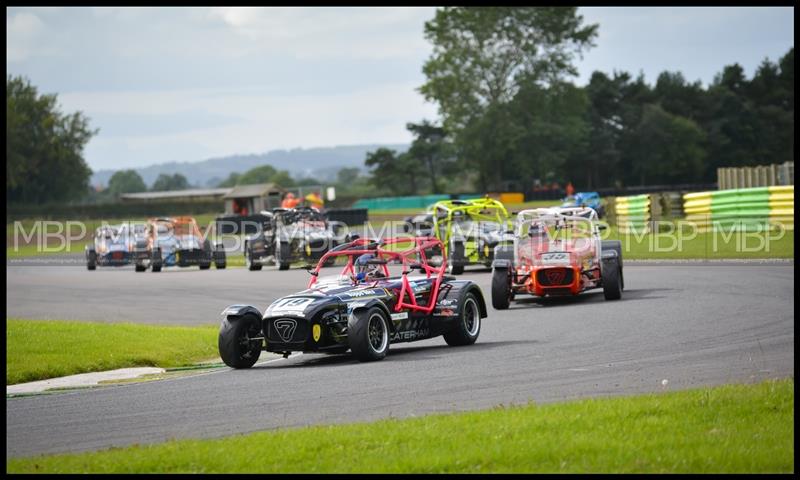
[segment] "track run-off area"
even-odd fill
[[[208,373],[173,379],[7,399],[7,457],[90,450],[184,438],[207,438],[276,428],[409,417],[433,413],[487,408],[504,405],[651,392],[794,376],[794,263],[790,262],[625,262],[625,290],[621,301],[605,301],[601,289],[572,298],[522,299],[503,312],[490,308],[475,345],[449,348],[441,337],[420,342],[392,345],[388,356],[381,362],[360,363],[349,355],[302,354],[285,359],[262,352],[262,362],[249,370],[218,369]],[[160,273],[135,273],[132,267],[87,269],[82,264],[44,264],[38,265],[7,265],[7,317],[183,325],[219,325],[221,311],[229,304],[252,304],[263,310],[273,299],[304,289],[309,277],[303,269],[280,272],[274,266],[255,273],[242,268],[202,271],[195,268],[168,268]],[[490,272],[470,266],[464,277],[479,283],[490,306]],[[58,349],[58,338],[52,338],[52,347]],[[336,267],[323,270],[336,275]]]

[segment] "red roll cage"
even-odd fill
[[[330,257],[347,256],[348,260],[340,275],[347,275],[355,280],[354,259],[361,255],[369,253],[375,255],[376,259],[386,261],[381,264],[385,277],[389,278],[388,261],[395,260],[402,264],[402,281],[397,303],[394,308],[395,313],[407,309],[431,314],[436,303],[446,267],[446,259],[442,242],[432,237],[392,237],[380,240],[361,238],[340,246],[327,252],[322,256],[314,269],[310,272],[312,276],[308,285],[309,290],[316,282],[321,268]],[[425,272],[427,278],[435,277],[428,305],[418,305],[413,290],[406,275],[413,269],[418,269]],[[434,267],[428,264],[428,259],[425,252],[435,248],[442,254],[442,261],[440,267]],[[413,242],[413,247],[403,250],[392,250],[384,247]]]

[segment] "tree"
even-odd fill
[[[442,193],[436,178],[448,170],[449,164],[454,160],[454,148],[447,138],[447,132],[441,127],[436,126],[425,120],[419,124],[407,123],[406,128],[416,137],[412,143],[407,153],[413,159],[426,167],[431,181],[431,187],[434,194]]]
[[[337,173],[337,184],[342,185],[352,182],[357,179],[360,175],[361,169],[355,167],[349,168],[341,168]]]
[[[672,184],[696,181],[702,174],[706,152],[703,144],[706,136],[696,123],[689,119],[668,113],[657,104],[649,104],[644,107],[641,121],[636,130],[636,140],[631,146],[631,156],[636,159],[627,175],[629,184],[637,183],[643,185],[657,183]]]
[[[7,80],[7,171],[7,203],[37,203],[76,200],[85,197],[88,190],[91,171],[82,156],[84,147],[98,131],[89,128],[89,119],[80,112],[65,114],[58,109],[56,94],[39,94],[37,88],[31,85],[28,79],[20,76],[15,77],[8,75]]]
[[[158,176],[151,189],[153,191],[167,191],[184,190],[190,187],[186,177],[178,173],[171,176],[163,173]]]
[[[365,161],[365,165],[372,168],[372,182],[378,188],[390,192],[395,195],[412,195],[418,193],[418,180],[420,166],[419,161],[405,153],[398,155],[396,151],[385,148],[380,148],[373,152],[368,152]]]
[[[266,183],[274,183],[284,187],[292,187],[296,185],[289,172],[282,170],[277,170],[270,165],[262,165],[264,166],[255,167],[241,174],[236,172],[232,172],[227,179],[217,185],[222,188],[227,187],[232,187],[238,185],[248,185]]]
[[[220,188],[225,188],[234,187],[237,183],[241,175],[240,173],[236,172],[231,172],[228,177],[228,178],[216,185]]]
[[[425,24],[425,36],[433,45],[433,52],[422,68],[427,80],[420,90],[427,100],[437,103],[446,129],[453,134],[456,146],[461,154],[471,156],[466,161],[477,169],[482,188],[497,186],[497,166],[508,160],[510,152],[498,142],[498,135],[506,136],[509,117],[507,107],[523,84],[551,85],[562,81],[564,76],[577,74],[572,60],[591,44],[597,33],[597,25],[584,26],[576,7],[446,7],[436,11],[435,18]],[[487,122],[485,116],[491,116],[504,123]],[[486,147],[496,143],[501,149]]]
[[[114,196],[118,196],[124,193],[130,193],[143,192],[147,190],[146,184],[140,175],[134,170],[121,170],[116,172],[115,172],[109,180],[108,193]]]

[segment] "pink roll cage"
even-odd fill
[[[355,280],[354,259],[358,256],[369,253],[375,255],[376,259],[388,262],[381,265],[385,276],[389,278],[388,261],[395,260],[402,264],[402,281],[397,303],[394,308],[395,313],[405,309],[423,312],[427,314],[431,313],[437,301],[439,290],[447,264],[442,242],[432,237],[391,237],[380,240],[361,238],[340,246],[325,253],[311,272],[312,276],[308,285],[309,290],[316,282],[321,268],[330,257],[347,256],[348,260],[340,275],[348,275]],[[428,279],[435,275],[435,278],[428,305],[419,305],[406,275],[414,268],[424,271]],[[434,248],[441,253],[442,261],[440,267],[434,267],[428,264],[428,259],[425,252]],[[413,243],[413,247],[403,250],[391,250],[383,247],[404,243]]]

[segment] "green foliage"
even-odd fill
[[[792,378],[751,384],[736,384],[622,397],[587,399],[541,405],[499,406],[488,410],[430,415],[405,419],[388,419],[374,422],[274,430],[205,440],[190,439],[82,453],[51,455],[7,460],[8,473],[309,473],[752,473],[794,473],[794,383]],[[281,453],[254,457],[254,448]]]
[[[443,174],[453,172],[452,165],[454,161],[454,148],[444,128],[432,124],[426,120],[419,124],[408,123],[406,127],[415,137],[407,153],[412,163],[423,165],[427,171],[431,184],[431,191],[435,194],[442,193],[442,186],[436,181]]]
[[[241,174],[234,172],[229,175],[229,177],[218,185],[220,187],[232,187],[238,185],[246,185],[266,183],[275,183],[283,187],[291,187],[296,186],[296,182],[292,178],[288,172],[283,170],[277,170],[270,165],[262,165],[264,166],[255,167]]]
[[[108,193],[114,196],[118,196],[124,193],[130,193],[143,192],[147,190],[147,188],[141,176],[134,170],[120,170],[115,172],[109,180],[108,189]]]
[[[775,63],[766,58],[750,80],[738,64],[726,66],[707,89],[698,80],[690,84],[679,71],[663,71],[652,86],[626,72],[594,72],[587,86],[578,88],[565,79],[575,73],[574,59],[592,46],[599,26],[584,24],[575,7],[443,7],[425,25],[425,36],[434,48],[423,69],[427,81],[419,88],[425,99],[437,103],[447,140],[455,158],[447,169],[458,174],[442,175],[424,154],[413,153],[413,163],[403,163],[403,156],[374,158],[373,183],[383,194],[424,193],[430,178],[432,191],[454,193],[455,182],[472,182],[471,190],[506,190],[529,191],[536,182],[571,182],[578,190],[650,184],[714,183],[718,167],[772,164],[794,160],[794,47]],[[423,183],[403,178],[395,171],[408,171],[415,167],[427,172]],[[416,128],[417,141],[425,137]]]
[[[396,151],[385,148],[380,148],[373,152],[368,152],[365,162],[366,166],[372,168],[372,182],[378,188],[390,192],[395,195],[415,195],[419,190],[422,164],[419,160],[411,156],[407,152],[398,155]]]
[[[89,119],[80,112],[65,114],[58,109],[56,94],[42,94],[24,77],[8,75],[7,80],[7,161],[7,203],[42,203],[50,201],[68,201],[80,199],[88,193],[91,171],[82,157],[83,148],[98,131],[89,129]]]
[[[189,183],[185,176],[177,173],[171,176],[163,173],[158,176],[153,185],[151,191],[166,191],[185,190],[190,188]]]

